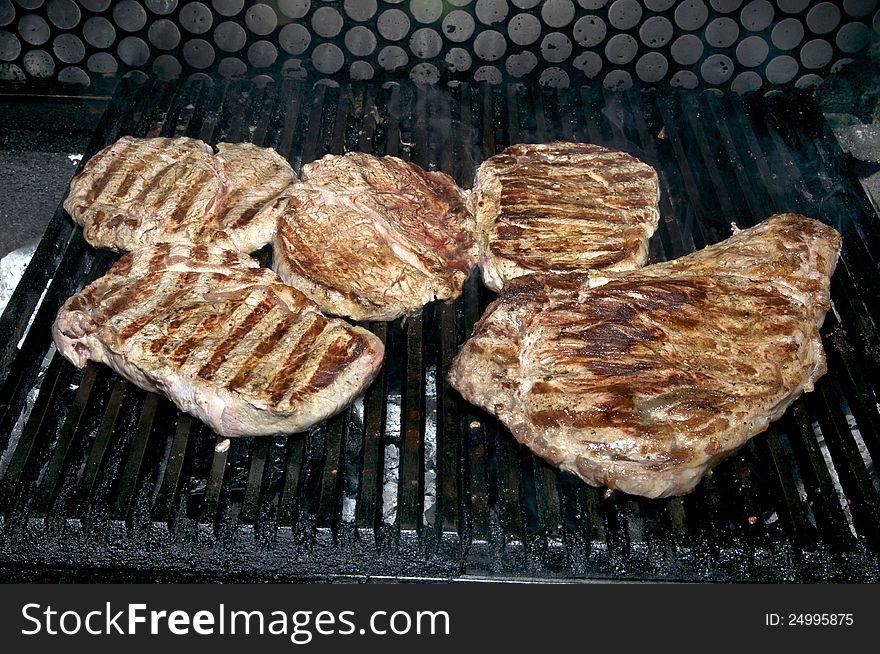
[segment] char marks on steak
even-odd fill
[[[426,171],[414,164],[391,156],[378,157],[357,152],[328,156],[302,167],[303,184],[293,184],[278,202],[281,214],[273,247],[273,265],[281,278],[310,297],[326,312],[362,320],[390,320],[415,311],[434,299],[444,300],[456,298],[479,256],[474,236],[474,220],[466,205],[465,193],[444,173]]]
[[[511,279],[534,272],[562,273],[589,269],[623,271],[638,268],[646,262],[648,242],[659,221],[659,184],[655,170],[629,154],[590,144],[571,142],[553,142],[542,144],[521,144],[512,146],[486,160],[477,170],[470,201],[477,223],[481,252],[480,264],[485,284],[497,292]]]
[[[138,138],[127,136],[102,150],[89,160],[81,173],[72,179],[64,207],[83,228],[86,240],[96,247],[125,251],[152,244],[171,242],[208,242],[250,253],[267,244],[273,236],[277,217],[272,211],[271,200],[296,178],[287,162],[274,150],[247,144],[220,143],[216,156],[211,147],[199,140],[185,137]]]
[[[652,498],[689,493],[712,467],[769,426],[802,392],[809,391],[826,368],[819,328],[830,305],[830,282],[840,250],[840,235],[829,226],[796,214],[780,214],[692,255],[627,273],[607,275],[587,273],[525,275],[511,282],[489,308],[455,359],[448,380],[467,400],[497,415],[517,439],[552,464],[580,476],[585,482]]]
[[[165,393],[181,410],[196,416],[221,435],[229,437],[299,432],[340,411],[370,383],[381,365],[384,349],[382,342],[370,332],[337,319],[326,318],[303,294],[282,283],[277,275],[246,255],[214,246],[179,243],[145,247],[124,255],[105,275],[65,302],[53,326],[53,336],[60,353],[80,368],[90,359],[104,363],[143,389]]]

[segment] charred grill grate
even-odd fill
[[[76,371],[51,348],[50,326],[60,303],[105,271],[116,257],[91,249],[59,208],[0,324],[0,566],[176,574],[209,578],[295,579],[338,575],[431,578],[591,578],[732,581],[880,581],[880,501],[876,463],[880,458],[880,332],[880,275],[876,259],[880,238],[876,215],[848,172],[821,115],[809,99],[747,106],[715,95],[612,94],[588,88],[559,91],[518,86],[428,88],[400,85],[316,86],[288,80],[277,83],[122,83],[85,157],[122,135],[191,135],[211,142],[244,140],[275,147],[297,168],[324,153],[354,149],[409,158],[425,167],[444,170],[467,186],[479,161],[512,143],[560,138],[584,140],[628,150],[660,171],[662,223],[650,246],[653,260],[673,258],[726,237],[731,220],[744,227],[778,210],[820,216],[843,231],[845,246],[833,284],[834,305],[823,330],[830,370],[812,392],[684,498],[653,502],[588,487],[538,461],[489,416],[461,400],[444,381],[451,359],[492,296],[473,275],[459,301],[429,306],[415,319],[367,325],[387,343],[387,359],[380,377],[348,411],[301,436],[233,440],[227,451],[215,450],[216,437],[197,421],[179,414],[168,400],[136,389],[99,364]]]

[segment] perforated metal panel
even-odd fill
[[[810,86],[863,50],[880,30],[879,1],[759,0],[281,0],[263,3],[228,0],[183,3],[176,0],[0,0],[0,79],[52,78],[86,86],[99,75],[132,73],[167,78],[208,74],[230,77],[255,77],[279,70],[288,77],[325,76],[336,81],[404,77],[425,85],[457,81],[498,83],[513,79],[555,87],[592,83],[618,90],[641,84],[690,88],[715,87],[742,92],[786,86]]]

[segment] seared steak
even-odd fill
[[[779,215],[692,255],[632,272],[607,276],[580,273],[527,275],[512,281],[489,308],[454,361],[448,380],[467,400],[497,415],[517,439],[552,464],[580,476],[585,482],[652,498],[689,493],[711,468],[765,428],[826,371],[819,328],[830,305],[830,283],[840,248],[840,235],[828,226],[797,214]]]
[[[273,245],[273,266],[283,280],[305,293],[328,313],[348,316],[357,320],[390,320],[415,311],[434,299],[447,300],[458,296],[478,257],[473,218],[466,206],[465,194],[447,174],[425,171],[416,165],[391,156],[378,157],[354,152],[341,156],[329,155],[302,168],[304,184],[293,184],[277,203],[282,213]]]
[[[370,332],[337,319],[327,319],[304,295],[282,283],[275,274],[245,255],[205,244],[161,244],[127,253],[107,273],[63,304],[52,330],[59,352],[80,368],[90,359],[104,363],[142,388],[166,394],[180,409],[204,421],[217,433],[227,437],[299,432],[338,412],[365,388],[376,374],[383,357],[383,343]]]
[[[625,153],[590,144],[569,142],[554,142],[543,144],[521,144],[512,146],[484,161],[476,173],[470,203],[476,217],[481,251],[480,262],[484,283],[497,292],[511,279],[533,272],[567,272],[587,269],[625,271],[643,266],[647,257],[647,244],[659,221],[659,190],[657,174],[650,166]]]
[[[76,222],[83,225],[86,240],[96,247],[125,251],[146,245],[169,242],[211,242],[249,253],[271,241],[277,217],[265,205],[296,178],[289,164],[273,150],[248,144],[219,143],[220,154],[215,156],[211,147],[199,140],[188,138],[146,138],[124,137],[95,155],[72,181],[64,207]]]

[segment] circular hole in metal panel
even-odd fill
[[[541,11],[541,16],[545,24],[552,28],[561,28],[567,26],[573,21],[576,11],[573,3],[569,0],[548,0],[542,4]]]
[[[586,47],[593,47],[598,45],[604,41],[607,32],[607,28],[604,21],[601,17],[594,15],[589,15],[581,18],[574,24],[573,33],[576,42],[580,45]]]
[[[480,22],[486,25],[491,25],[502,21],[507,17],[509,9],[506,0],[477,0],[475,8],[475,12]],[[571,0],[560,0],[569,2]],[[574,9],[572,5],[572,16]]]
[[[546,86],[552,88],[567,88],[570,84],[570,78],[567,72],[557,67],[549,67],[542,72],[539,78],[539,85]]]
[[[696,35],[684,35],[677,38],[673,43],[671,47],[671,54],[675,62],[682,65],[691,65],[697,62],[703,54],[704,46],[702,41]]]
[[[113,19],[117,26],[126,31],[131,32],[135,32],[143,28],[147,21],[147,17],[146,10],[139,4],[131,0],[126,0],[116,4],[113,9]]]
[[[296,58],[293,58],[286,60],[282,66],[282,74],[284,77],[296,79],[304,79],[308,74],[301,59]]]
[[[671,39],[674,33],[674,28],[671,22],[667,18],[660,16],[653,16],[645,21],[640,28],[639,35],[642,42],[647,46],[653,48],[658,48],[667,44]]]
[[[783,55],[774,58],[768,63],[765,69],[765,74],[768,81],[775,84],[783,84],[789,82],[796,76],[799,69],[797,61],[789,55]]]
[[[473,17],[465,11],[459,10],[450,12],[443,20],[442,25],[442,30],[445,38],[453,42],[463,42],[468,40],[473,35],[475,28],[475,23]]]
[[[87,69],[92,72],[104,75],[111,75],[116,73],[118,69],[118,64],[116,60],[110,53],[104,52],[99,52],[90,56],[87,61]]]
[[[774,14],[774,7],[766,0],[754,0],[743,8],[740,14],[740,23],[747,29],[751,31],[760,31],[765,29],[770,25],[773,20]]]
[[[148,38],[153,45],[161,50],[171,50],[175,48],[179,45],[181,38],[181,34],[179,29],[175,23],[168,19],[158,19],[151,24],[148,30]]]
[[[822,2],[813,7],[808,13],[806,21],[809,28],[812,32],[818,35],[826,34],[833,31],[839,24],[841,16],[838,7],[829,2]]]
[[[408,57],[405,51],[401,48],[397,46],[387,46],[379,52],[378,61],[381,67],[386,71],[394,71],[407,65],[408,61]]]
[[[13,61],[20,55],[22,47],[19,39],[12,33],[5,31],[0,31],[0,61]]]
[[[18,30],[22,40],[31,45],[41,45],[45,43],[49,40],[51,33],[48,23],[40,16],[33,14],[29,14],[22,17],[19,21],[18,26]]]
[[[670,85],[674,87],[688,89],[695,89],[699,84],[699,80],[695,74],[691,71],[677,71],[670,79]]]
[[[410,19],[404,12],[398,9],[391,9],[381,13],[377,22],[377,27],[381,36],[390,41],[398,41],[404,38],[408,34],[410,27]],[[451,12],[450,16],[454,14],[464,12]]]
[[[683,30],[691,31],[699,28],[706,22],[708,15],[708,9],[704,3],[700,0],[687,0],[678,5],[675,10],[674,15],[676,24]]]
[[[738,94],[742,94],[754,91],[758,89],[762,86],[763,82],[762,78],[755,71],[745,71],[736,76],[731,83],[731,90]]]
[[[223,57],[217,67],[217,71],[224,77],[244,77],[247,73],[247,64],[237,57]]]
[[[760,36],[749,36],[741,41],[736,48],[736,57],[740,64],[749,67],[754,67],[759,65],[764,62],[769,53],[769,45]]]
[[[310,0],[277,0],[278,7],[281,13],[290,18],[298,19],[306,16],[311,5]]]
[[[62,33],[55,38],[53,42],[53,52],[58,59],[64,63],[73,64],[81,62],[85,58],[86,52],[85,45],[75,34],[67,33]]]
[[[295,55],[301,54],[306,51],[310,44],[311,40],[311,33],[302,25],[293,23],[284,26],[279,33],[279,44],[287,53]]]
[[[25,54],[22,61],[24,68],[28,75],[33,77],[44,78],[52,77],[55,71],[55,63],[51,56],[48,52],[41,50],[32,50]]]
[[[349,74],[352,79],[357,80],[367,80],[372,79],[375,73],[372,65],[365,61],[354,61],[349,68]]]
[[[649,52],[640,57],[636,64],[636,72],[638,77],[643,81],[647,83],[655,83],[661,81],[666,75],[668,71],[668,61],[660,52]]]
[[[410,78],[414,83],[424,85],[432,85],[437,83],[440,78],[440,72],[433,64],[427,63],[421,63],[414,66],[410,72]]]
[[[710,0],[710,6],[718,12],[721,13],[729,13],[738,10],[744,0]]]
[[[605,48],[605,54],[608,61],[614,64],[621,65],[627,64],[634,59],[638,52],[638,44],[635,38],[627,34],[617,34],[608,41]]]
[[[800,51],[800,59],[803,66],[808,69],[819,69],[829,64],[833,57],[833,46],[827,41],[823,39],[813,39],[804,44]]]
[[[24,9],[29,10],[34,10],[40,8],[44,4],[44,0],[16,0],[17,4]]]
[[[268,67],[275,63],[278,55],[277,49],[275,45],[269,41],[265,40],[261,40],[251,44],[247,51],[247,58],[251,65],[260,68]]]
[[[23,82],[26,78],[24,71],[19,67],[14,64],[8,63],[0,63],[0,80],[7,81]]]
[[[410,51],[417,57],[424,59],[432,58],[436,56],[441,52],[443,43],[441,36],[434,30],[430,28],[421,28],[412,33],[409,43]]]
[[[603,58],[598,54],[591,51],[586,51],[578,55],[573,61],[573,66],[577,69],[582,71],[586,77],[591,79],[595,77],[601,72],[603,64]]]
[[[620,30],[629,30],[636,26],[639,22],[642,16],[642,8],[637,0],[617,0],[608,8],[608,21],[614,27]]]
[[[243,0],[212,0],[212,5],[216,12],[222,16],[227,17],[235,16],[244,9],[245,1]],[[278,5],[282,12],[284,11],[283,6],[287,4],[291,4],[289,0],[286,3],[285,0],[279,0]],[[308,2],[306,1],[306,5],[308,8]]]
[[[145,0],[145,3],[148,9],[152,12],[159,15],[167,15],[171,13],[176,9],[178,4],[177,0]]]
[[[215,29],[213,35],[214,41],[218,48],[226,52],[238,52],[246,45],[247,39],[247,35],[246,31],[239,23],[232,21],[226,21],[219,24]]]
[[[213,24],[213,17],[209,8],[201,2],[193,2],[185,5],[181,8],[179,16],[180,23],[184,29],[194,34],[203,34],[210,30]]]
[[[174,56],[168,54],[164,54],[157,57],[152,64],[152,69],[157,78],[165,80],[176,79],[182,74],[182,67],[180,63]]]
[[[795,14],[804,10],[810,4],[810,0],[777,0],[777,7],[784,12],[790,14]]]
[[[877,0],[843,0],[843,6],[844,10],[849,16],[856,17],[864,17],[871,13],[877,5]]]
[[[215,52],[210,43],[203,39],[193,39],[184,43],[182,51],[186,63],[195,68],[200,69],[208,68],[213,64],[215,57]]]
[[[353,20],[360,22],[368,20],[377,12],[377,4],[376,0],[345,0],[344,5],[344,12]],[[372,67],[369,69],[372,71]]]
[[[93,12],[102,12],[108,8],[111,4],[111,0],[79,0],[83,7]]]
[[[116,36],[116,31],[110,21],[102,17],[93,17],[86,20],[83,26],[83,35],[86,41],[91,45],[97,48],[106,48],[114,43]]]
[[[448,67],[451,72],[463,72],[469,69],[472,64],[472,58],[469,52],[465,49],[455,47],[457,48],[452,48],[446,53],[445,61]]]
[[[227,78],[235,78],[244,77],[248,70],[247,64],[243,61],[235,57],[226,57],[219,62],[218,69],[220,75]]]
[[[514,77],[521,77],[529,74],[534,70],[538,63],[538,58],[532,52],[526,51],[521,53],[510,55],[505,62],[505,68],[508,74]]]
[[[271,7],[263,3],[259,3],[250,7],[245,14],[245,21],[249,30],[255,34],[262,36],[268,35],[274,31],[278,23],[277,15]]]
[[[71,29],[80,23],[81,16],[81,12],[77,4],[72,0],[50,0],[47,6],[47,14],[52,24],[61,29]]]
[[[603,86],[608,89],[614,91],[619,91],[626,90],[632,87],[633,82],[630,73],[624,70],[611,70],[605,77],[603,81]]]
[[[700,66],[700,73],[702,77],[707,83],[715,85],[721,84],[727,81],[732,76],[734,69],[734,65],[730,58],[725,55],[716,54],[708,57]]]
[[[607,4],[608,0],[578,0],[578,3],[582,8],[590,10],[600,9]],[[646,0],[649,2],[668,2],[672,3],[676,0]]]
[[[789,50],[798,46],[803,39],[804,33],[804,27],[798,19],[792,18],[787,18],[778,22],[774,27],[771,33],[771,42],[778,48],[782,50]]]
[[[572,42],[566,35],[560,32],[553,32],[545,36],[541,44],[541,54],[545,61],[552,63],[560,63],[566,60],[571,56],[572,50]]]
[[[870,31],[868,27],[862,23],[858,22],[852,22],[844,25],[838,30],[836,38],[836,44],[841,51],[850,54],[858,52],[864,48],[870,41]]]
[[[0,0],[0,27],[6,26],[10,24],[14,21],[16,15],[16,11],[10,0]]]
[[[134,67],[142,66],[149,60],[150,54],[149,47],[146,42],[138,37],[128,36],[121,40],[117,47],[117,53],[119,57],[126,65]]]
[[[541,29],[541,24],[538,18],[531,14],[525,13],[521,13],[514,16],[508,23],[508,36],[513,43],[524,46],[533,43],[540,37]]]
[[[377,45],[376,37],[370,29],[364,26],[355,26],[346,32],[344,40],[346,47],[351,54],[362,57],[371,54],[375,49]],[[437,34],[437,39],[441,41],[442,48],[442,41]]]
[[[337,36],[340,32],[344,22],[342,16],[335,9],[328,7],[321,7],[313,13],[311,22],[313,30],[319,35],[326,38],[331,38]]]
[[[409,7],[411,12],[416,21],[426,24],[431,23],[439,19],[443,13],[443,0],[410,0]]]
[[[706,41],[712,46],[719,48],[725,48],[730,46],[735,43],[739,35],[739,25],[732,19],[725,17],[715,19],[708,24],[705,31]]]
[[[87,87],[91,85],[91,79],[85,71],[78,67],[68,66],[59,71],[58,78],[60,82],[67,84],[72,84]]]
[[[493,66],[484,65],[477,69],[474,74],[474,80],[477,82],[483,82],[494,85],[501,84],[503,78],[500,70]]]
[[[800,89],[806,89],[816,85],[822,82],[822,77],[818,75],[814,74],[808,74],[801,77],[795,82],[795,86]]]
[[[507,44],[506,40],[501,33],[493,30],[487,30],[480,33],[474,41],[474,53],[481,59],[485,61],[495,61],[503,57],[506,51]]]

